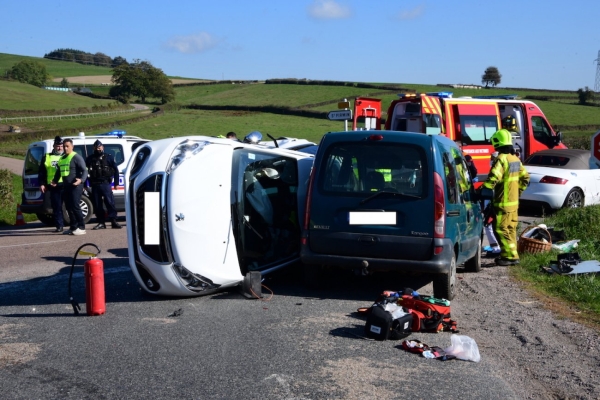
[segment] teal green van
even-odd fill
[[[394,131],[348,131],[327,133],[323,138],[317,151],[309,184],[301,244],[301,255],[307,279],[318,279],[318,273],[323,266],[351,269],[363,274],[379,271],[403,271],[430,274],[433,280],[434,296],[451,300],[455,294],[457,265],[465,264],[466,269],[477,272],[481,269],[481,246],[483,223],[481,205],[475,200],[475,193],[462,152],[456,144],[444,136]]]

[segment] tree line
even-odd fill
[[[81,64],[115,68],[120,65],[128,61],[123,57],[119,56],[113,58],[101,52],[92,53],[74,49],[56,49],[44,55],[44,58],[55,60],[76,62]]]

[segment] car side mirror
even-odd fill
[[[552,137],[553,143],[552,142],[552,147],[558,146],[562,141],[563,137],[562,133],[561,131],[557,131],[555,136]]]

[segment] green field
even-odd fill
[[[32,57],[0,53],[0,73],[10,69],[15,64],[23,60],[40,62],[44,64],[48,73],[54,78],[59,78],[79,76],[104,75],[111,75],[111,68],[89,65],[85,65],[73,62],[44,59],[42,54],[40,57]]]

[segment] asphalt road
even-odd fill
[[[235,290],[198,298],[163,298],[145,294],[128,268],[126,229],[93,231],[93,219],[85,236],[76,237],[52,233],[52,229],[37,223],[0,229],[0,399],[56,398],[65,399],[143,398],[254,399],[340,399],[407,398],[517,399],[525,397],[499,365],[494,353],[481,346],[481,362],[429,360],[401,350],[399,341],[377,342],[363,338],[365,320],[355,312],[357,308],[368,306],[382,290],[410,287],[426,294],[433,292],[430,283],[424,277],[383,274],[361,279],[348,274],[330,274],[325,288],[318,290],[307,289],[301,282],[299,268],[293,267],[265,279],[264,299],[248,300]],[[101,316],[74,315],[68,296],[69,273],[76,250],[84,243],[93,243],[100,247],[105,273],[106,314]],[[72,283],[73,295],[85,312],[84,257],[76,257]],[[450,334],[413,333],[409,338],[446,348],[450,345]],[[459,304],[455,318],[465,326],[474,325],[474,316],[462,311]],[[119,220],[127,226],[122,213]],[[460,293],[454,301],[461,304]]]

